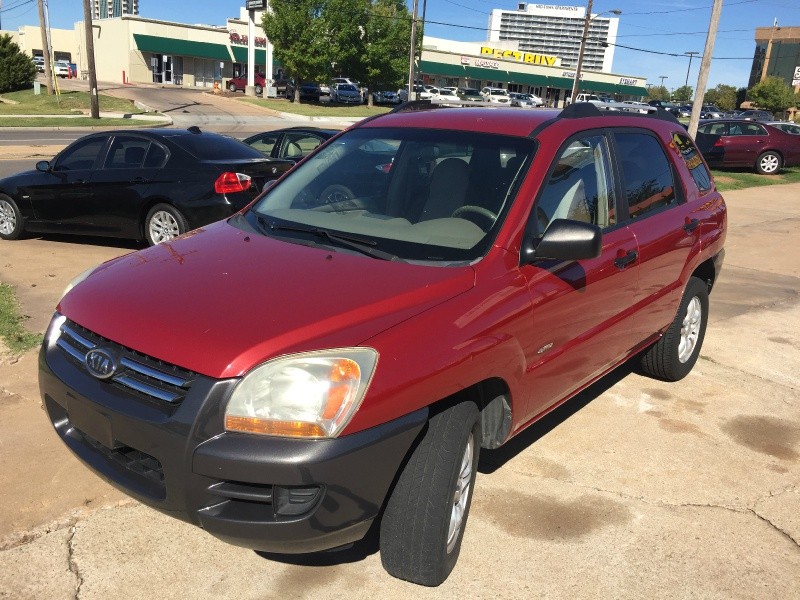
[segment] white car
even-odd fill
[[[543,100],[539,97],[533,94],[513,93],[513,92],[508,94],[511,99],[511,105],[514,106],[524,108],[533,108],[542,106]]]
[[[461,101],[454,88],[440,88],[431,98],[431,102],[445,106],[461,106]]]
[[[511,100],[506,90],[501,88],[484,87],[481,91],[481,95],[483,96],[484,100],[491,103],[495,103],[510,106]]]
[[[53,74],[59,77],[63,77],[67,78],[70,77],[70,67],[68,62],[59,60],[54,62],[53,67]]]

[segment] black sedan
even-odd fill
[[[294,165],[292,161],[271,160],[236,139],[191,127],[187,129],[161,129],[100,132],[80,138],[62,151],[51,161],[39,161],[34,169],[0,180],[0,239],[18,239],[24,232],[69,233],[145,240],[151,245],[166,241],[185,232],[232,215],[258,196],[267,181],[278,177]]]
[[[324,142],[340,132],[339,130],[310,127],[292,127],[259,133],[244,139],[244,143],[257,150],[267,157],[295,162],[306,156]]]

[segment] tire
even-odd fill
[[[144,226],[144,232],[147,243],[152,246],[164,242],[168,241],[186,232],[188,228],[185,217],[176,209],[172,206],[167,204],[157,204],[148,212]]]
[[[780,155],[773,151],[768,151],[761,154],[756,161],[755,169],[757,173],[765,175],[773,175],[778,173],[782,167],[782,159]]]
[[[394,577],[427,586],[437,586],[446,580],[457,561],[471,502],[481,439],[478,408],[473,402],[463,402],[436,414],[429,421],[426,429],[402,470],[387,503],[380,527],[380,550],[382,563],[386,571]]]
[[[661,338],[642,355],[641,367],[645,374],[666,381],[677,381],[685,377],[692,369],[699,356],[708,320],[708,286],[699,278],[691,277],[688,282],[674,320]]]
[[[261,85],[257,84],[253,87],[255,88],[255,93],[258,95],[262,95],[263,93],[263,88]]]
[[[0,239],[11,240],[15,240],[20,238],[24,230],[24,220],[18,207],[12,198],[4,194],[0,194]]]
[[[230,82],[228,86],[229,91],[234,93],[238,90],[237,89],[236,85],[232,82]]]

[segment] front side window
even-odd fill
[[[576,139],[568,144],[556,161],[555,166],[545,188],[537,200],[535,209],[538,235],[542,235],[549,224],[556,219],[569,219],[597,225],[604,229],[615,225],[617,221],[610,167],[609,151],[606,138],[602,135],[594,135]]]
[[[58,157],[54,166],[54,171],[70,171],[92,169],[107,140],[106,136],[78,142],[68,148]]]
[[[313,242],[336,246],[339,241],[331,236],[353,238],[373,249],[407,260],[441,263],[468,262],[480,258],[488,249],[513,199],[524,169],[530,162],[535,146],[531,139],[466,132],[402,128],[361,128],[348,132],[300,164],[253,207],[245,217],[250,225],[265,234],[301,243]]]
[[[629,215],[631,219],[636,219],[663,207],[677,203],[677,199],[672,168],[660,141],[651,135],[640,133],[619,133],[614,134],[618,160],[622,174]]]

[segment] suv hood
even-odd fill
[[[474,273],[471,267],[436,267],[390,262],[344,252],[303,246],[243,231],[223,221],[200,229],[174,240],[106,262],[62,299],[58,311],[75,322],[108,339],[158,359],[215,378],[239,376],[255,366],[275,356],[300,351],[357,345],[375,335],[473,287]]]

